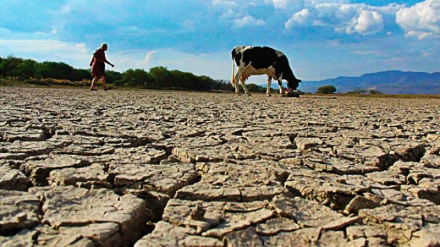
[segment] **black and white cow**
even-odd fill
[[[295,77],[289,65],[287,57],[281,52],[269,47],[238,46],[232,50],[232,83],[235,88],[235,93],[239,94],[239,87],[237,82],[239,79],[246,94],[249,94],[248,90],[245,84],[245,80],[247,80],[249,76],[266,74],[268,76],[267,83],[267,94],[270,95],[271,78],[278,80],[280,90],[280,94],[284,95],[284,90],[282,86],[282,81],[283,79],[287,81],[287,90],[290,91],[296,90],[301,81]],[[237,74],[233,73],[235,68],[234,64],[234,60],[238,68]]]

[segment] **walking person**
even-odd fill
[[[105,63],[109,64],[110,66],[114,67],[114,65],[107,60],[105,55],[105,51],[109,48],[108,47],[106,43],[102,43],[100,47],[97,49],[93,55],[92,62],[91,60],[90,65],[92,68],[92,73],[93,79],[91,85],[90,91],[98,91],[94,88],[95,86],[96,81],[101,80],[101,82],[105,91],[107,90],[107,88],[105,82]]]

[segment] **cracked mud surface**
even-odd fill
[[[152,91],[101,91],[92,93],[85,90],[61,89],[0,88],[0,246],[319,246],[440,246],[440,99],[400,99],[333,97],[316,97],[286,98],[255,95],[251,97],[228,94]]]

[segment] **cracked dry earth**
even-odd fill
[[[295,98],[267,97],[263,95],[241,96],[229,94],[153,91],[89,91],[77,89],[0,88],[0,246],[292,246],[440,246],[440,99],[383,99],[339,97],[307,97]]]

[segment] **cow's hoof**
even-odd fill
[[[266,94],[267,97],[271,97],[271,94]]]

